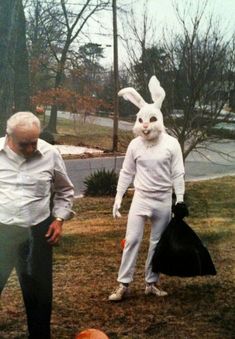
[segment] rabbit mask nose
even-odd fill
[[[147,123],[143,123],[143,128],[145,129],[149,127],[149,124]]]

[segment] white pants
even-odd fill
[[[151,261],[157,244],[160,239],[162,233],[168,224],[171,218],[172,192],[162,193],[160,195],[154,194],[147,194],[142,192],[136,191],[133,198],[128,217],[126,236],[126,240],[118,275],[118,282],[123,283],[130,283],[133,279],[139,248],[143,237],[144,229],[146,218],[150,218],[151,222],[151,227],[150,240],[148,254],[145,266],[145,279],[147,283],[154,283],[158,281],[159,275],[153,272],[152,271]]]

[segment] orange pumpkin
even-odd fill
[[[81,333],[76,335],[75,339],[109,339],[107,335],[103,332],[97,329],[88,329],[81,332]]]

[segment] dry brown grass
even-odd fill
[[[187,199],[190,210],[190,216],[187,220],[208,247],[217,269],[217,275],[213,277],[182,278],[162,276],[162,285],[170,294],[164,298],[145,297],[144,292],[144,263],[147,251],[149,231],[149,224],[146,225],[145,234],[137,264],[135,279],[131,287],[132,292],[130,298],[120,303],[110,303],[107,299],[108,295],[116,285],[116,278],[121,256],[120,240],[124,237],[125,232],[126,216],[131,200],[131,192],[125,199],[122,210],[123,218],[113,221],[111,214],[113,199],[105,198],[85,198],[77,201],[75,205],[77,213],[76,218],[66,223],[64,229],[64,237],[59,247],[55,248],[54,265],[54,302],[52,322],[52,328],[53,338],[74,338],[75,334],[87,328],[97,328],[102,330],[112,339],[184,338],[202,338],[217,339],[234,338],[234,315],[235,307],[234,268],[235,254],[234,250],[235,190],[235,177],[187,184]],[[25,338],[26,322],[19,288],[15,275],[12,275],[2,296],[0,312],[0,338]]]
[[[82,120],[77,121],[75,125],[74,125],[73,121],[65,119],[58,119],[57,130],[58,134],[55,136],[57,143],[79,146],[83,146],[101,149],[107,152],[111,152],[113,145],[113,129],[109,127],[100,126],[95,124],[90,121],[83,122]],[[128,144],[133,137],[133,132],[129,131],[118,130],[118,148],[119,152],[125,152]]]

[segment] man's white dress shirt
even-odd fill
[[[0,138],[0,224],[21,226],[22,227],[29,227],[37,224],[46,219],[51,214],[50,207],[50,200],[53,188],[53,203],[52,216],[65,219],[69,219],[73,213],[72,210],[72,201],[74,194],[73,186],[67,174],[63,159],[56,148],[43,140],[38,139],[37,150],[33,156],[27,159],[18,155],[7,146],[7,137]]]

